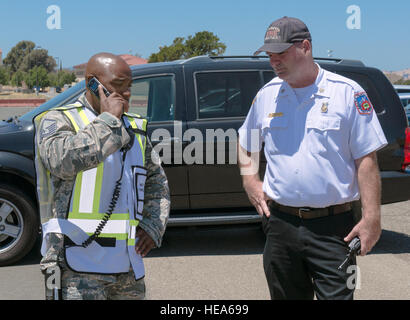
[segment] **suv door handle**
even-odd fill
[[[377,113],[376,112],[377,116],[380,116],[386,114],[386,110],[384,108],[381,112]]]
[[[161,140],[151,140],[151,142],[156,144],[159,143],[181,143],[181,139],[178,137],[173,137],[169,138]]]

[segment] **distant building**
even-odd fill
[[[77,65],[73,67],[74,73],[77,79],[84,79],[85,77],[85,72],[87,64],[88,63],[82,63],[84,64]]]
[[[148,63],[148,60],[138,57],[128,54],[123,54],[119,56],[124,59],[127,63],[127,64],[131,66],[134,65],[144,64]],[[83,79],[85,78],[85,74],[87,63],[82,63],[84,64],[80,64],[73,67],[74,71],[73,71],[76,76],[77,79]]]
[[[124,54],[120,55],[130,66],[135,65],[145,64],[149,61],[140,57],[137,57],[133,55],[127,54]]]

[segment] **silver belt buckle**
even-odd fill
[[[299,208],[298,214],[300,218],[303,218],[303,212],[308,212],[312,210],[308,208]]]

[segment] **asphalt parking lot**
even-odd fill
[[[226,227],[168,228],[162,247],[154,250],[145,258],[147,293],[147,300],[268,300],[269,294],[262,267],[262,254],[264,243],[264,236],[257,224]],[[365,257],[358,257],[358,265],[360,269],[360,289],[356,290],[355,300],[388,300],[399,299],[410,300],[410,201],[382,206],[382,236],[372,252]],[[44,298],[42,278],[38,265],[40,258],[38,244],[30,254],[16,265],[0,268],[0,300],[18,300],[22,299],[35,300]]]
[[[10,117],[19,116],[20,116],[34,109],[35,108],[29,107],[0,107],[0,121],[9,119]]]
[[[266,300],[270,298],[262,267],[262,255],[264,244],[264,236],[258,225],[247,225],[245,226],[184,228],[168,228],[161,248],[153,250],[145,259],[147,292],[147,299],[162,300],[174,299],[201,300],[228,300],[232,299],[245,300]],[[370,299],[401,299],[410,300],[410,201],[382,205],[382,236],[372,252],[365,257],[358,257],[358,263],[360,274],[360,289],[356,290],[355,299],[359,300]],[[0,267],[0,300],[45,299],[42,278],[38,265],[40,258],[38,243],[28,256],[14,266]],[[0,120],[29,111],[19,108],[0,108]]]

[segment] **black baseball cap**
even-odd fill
[[[257,50],[253,55],[257,55],[261,52],[265,52],[280,53],[286,50],[291,47],[293,43],[302,41],[306,39],[311,41],[311,36],[309,31],[306,25],[299,19],[285,16],[271,23],[266,32],[264,41],[264,45]]]

